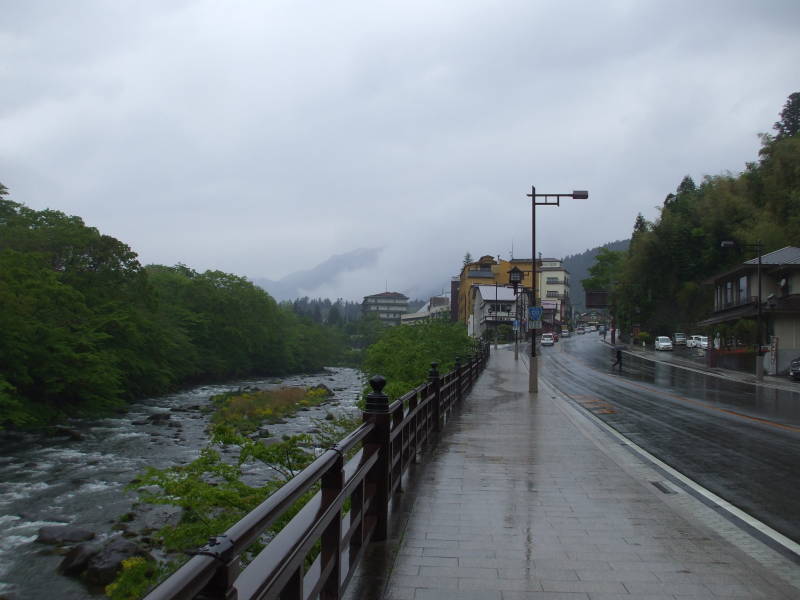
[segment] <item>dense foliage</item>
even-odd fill
[[[590,276],[589,270],[593,265],[598,254],[604,250],[619,251],[627,251],[630,243],[629,239],[606,243],[602,246],[588,249],[581,253],[565,256],[563,259],[563,265],[570,275],[569,282],[569,287],[570,301],[573,307],[576,312],[582,312],[586,311],[584,289],[581,284],[582,280]]]
[[[615,312],[624,331],[636,322],[653,335],[670,335],[675,331],[694,331],[696,322],[708,316],[712,308],[712,288],[703,282],[754,256],[754,251],[744,254],[719,246],[722,240],[734,240],[741,249],[760,241],[766,253],[790,245],[800,245],[800,137],[797,122],[800,109],[800,93],[790,96],[774,128],[779,133],[774,137],[763,133],[759,161],[747,164],[745,171],[736,176],[730,175],[706,176],[699,186],[687,175],[665,199],[658,219],[651,223],[639,215],[634,224],[630,246],[627,252],[603,252],[590,272],[591,277],[583,282],[585,289],[610,289]],[[739,325],[742,335],[747,336],[748,324]]]
[[[424,382],[429,373],[432,361],[439,363],[439,370],[443,373],[451,369],[457,356],[466,359],[474,350],[474,341],[467,334],[464,325],[439,319],[431,319],[412,326],[403,326],[391,328],[385,331],[378,341],[367,349],[362,368],[369,377],[379,374],[386,378],[387,384],[384,390],[393,400]]]
[[[142,266],[129,246],[86,225],[78,217],[51,210],[36,211],[7,199],[7,189],[0,186],[0,413],[0,425],[33,425],[66,416],[116,408],[129,399],[163,392],[196,381],[228,378],[251,374],[275,374],[316,370],[341,360],[346,337],[339,329],[320,325],[296,314],[290,306],[280,306],[265,292],[242,277],[218,271],[197,272],[185,266]]]

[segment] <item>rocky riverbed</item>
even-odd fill
[[[92,420],[76,420],[46,433],[28,433],[0,432],[0,599],[52,600],[81,600],[92,597],[101,587],[91,590],[75,579],[56,573],[68,551],[89,539],[99,547],[105,547],[120,534],[114,527],[120,516],[130,512],[137,495],[125,490],[125,486],[148,466],[161,468],[191,462],[207,442],[208,415],[203,409],[212,395],[244,387],[312,386],[323,384],[335,393],[324,405],[299,412],[284,423],[269,426],[270,434],[278,437],[306,432],[314,428],[314,421],[327,415],[353,412],[361,390],[361,373],[355,369],[331,368],[322,373],[282,379],[253,379],[200,387],[133,404],[125,414],[112,418]],[[177,516],[164,507],[134,517],[141,522],[130,526],[156,526]],[[75,540],[64,543],[44,543],[36,541],[43,527],[46,535],[69,533]],[[256,480],[268,477],[258,464],[250,464],[249,478]]]

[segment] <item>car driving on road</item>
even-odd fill
[[[550,346],[554,345],[554,338],[552,333],[542,333],[540,341],[540,345],[545,346]]]
[[[678,345],[687,345],[687,338],[685,334],[684,333],[676,332],[673,337],[673,344],[677,346]]]
[[[654,344],[655,350],[672,350],[673,348],[672,342],[669,337],[665,336],[658,336],[656,339]]]

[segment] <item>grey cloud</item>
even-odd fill
[[[530,185],[544,192],[589,188],[590,201],[540,211],[538,244],[546,254],[561,256],[628,235],[638,211],[652,220],[662,199],[688,173],[694,177],[741,169],[758,155],[757,132],[769,130],[787,96],[796,90],[799,3],[795,2],[534,2],[376,2],[164,3],[144,2],[10,3],[0,27],[5,87],[0,103],[0,178],[16,199],[36,208],[50,206],[75,215],[130,244],[146,262],[181,263],[277,280],[355,248],[385,248],[374,262],[319,284],[317,292],[350,298],[383,290],[440,289],[458,269],[463,254],[530,253]]]

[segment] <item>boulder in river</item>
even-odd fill
[[[58,425],[51,428],[49,432],[52,436],[60,437],[65,436],[74,441],[80,441],[84,439],[84,435],[79,431],[75,429],[61,425]]]
[[[155,413],[148,416],[145,421],[150,424],[156,424],[158,425],[163,424],[171,420],[171,414],[164,412],[166,413]]]
[[[127,529],[131,532],[137,534],[143,534],[158,530],[168,525],[176,526],[179,523],[183,512],[182,508],[178,506],[161,504],[150,504],[142,503],[135,506],[134,511],[125,515],[126,519]]]
[[[91,540],[95,537],[95,533],[89,530],[68,525],[60,526],[46,526],[39,529],[38,535],[36,542],[55,545],[69,544]]]
[[[64,575],[76,577],[80,575],[87,567],[89,560],[98,550],[96,544],[92,544],[84,543],[72,548],[58,566],[58,572]]]
[[[116,536],[104,543],[81,544],[72,549],[66,556],[58,567],[59,572],[66,575],[77,576],[92,585],[105,586],[113,581],[122,567],[122,561],[137,556],[151,558],[145,551],[136,544],[120,536]]]

